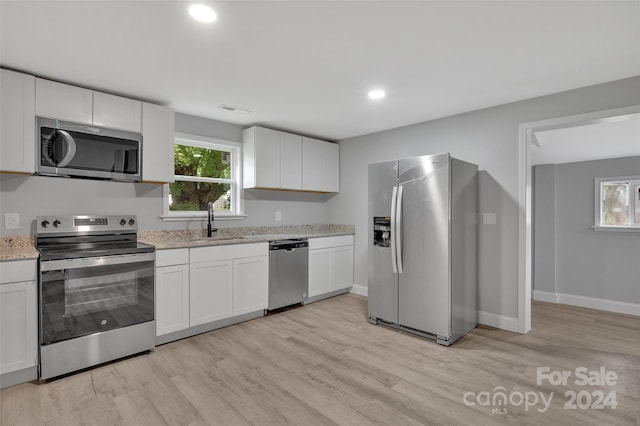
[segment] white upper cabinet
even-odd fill
[[[244,159],[243,170],[243,188],[273,189],[324,192],[339,192],[339,148],[337,144],[280,131],[255,126],[243,131],[243,155]]]
[[[141,132],[141,102],[134,100],[112,95],[99,92],[94,92],[93,97],[93,124],[106,127],[137,132]]]
[[[311,138],[303,137],[303,145],[302,149],[303,159],[302,165],[303,169],[303,189],[308,191],[329,192],[339,192],[339,145],[332,143]]]
[[[36,82],[35,111],[36,116],[84,124],[92,124],[122,130],[141,132],[141,102],[130,99],[107,94],[56,82],[37,78]]]
[[[42,79],[36,77],[36,95],[35,114],[36,116],[85,124],[93,124],[93,91],[86,89]]]
[[[142,148],[142,180],[145,182],[152,182],[165,183],[174,181],[174,145],[175,123],[175,112],[169,108],[157,105],[146,103],[142,103],[142,133],[143,137]]]
[[[302,165],[303,175],[303,189],[310,191],[321,191],[322,185],[322,146],[327,142],[307,137],[303,137],[303,147],[302,151],[303,157]]]
[[[243,132],[244,152],[244,188],[280,188],[280,132],[273,130],[260,127],[253,127]]]
[[[282,189],[297,190],[302,190],[302,136],[284,132],[280,132],[280,186]]]
[[[339,145],[334,143],[328,143],[324,142],[322,148],[322,191],[325,192],[339,192]]]
[[[0,171],[32,174],[35,169],[35,80],[33,76],[3,69],[0,70]]]

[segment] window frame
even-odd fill
[[[195,181],[217,183],[229,183],[231,186],[231,212],[216,212],[215,217],[216,220],[227,220],[242,219],[246,218],[244,211],[242,176],[242,143],[196,135],[176,132],[174,138],[174,145],[184,145],[230,152],[231,156],[231,179],[214,178],[202,177],[204,178],[182,176],[174,174],[174,179],[181,181]],[[195,220],[199,221],[207,219],[207,211],[172,211],[169,207],[169,185],[168,183],[163,186],[163,214],[162,219],[166,221],[184,221]]]
[[[594,186],[594,224],[593,229],[599,231],[612,231],[635,232],[640,232],[640,222],[635,222],[635,210],[640,207],[640,200],[638,200],[636,186],[640,184],[640,175],[634,176],[611,177],[601,178],[596,178]],[[632,224],[627,225],[609,225],[603,224],[603,211],[602,207],[603,201],[602,185],[605,183],[627,183],[630,185],[629,196],[629,216]]]

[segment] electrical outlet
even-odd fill
[[[482,223],[486,225],[496,225],[496,213],[483,213],[482,218]]]
[[[20,215],[17,213],[5,213],[5,229],[9,230],[12,229],[19,229],[20,227]]]
[[[275,220],[277,221],[281,221],[282,219],[282,213],[280,211],[276,211],[275,214]]]

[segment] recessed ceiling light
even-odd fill
[[[197,20],[201,22],[208,23],[214,22],[217,18],[216,12],[210,7],[206,5],[198,4],[194,4],[189,7],[189,12],[192,17]]]
[[[380,99],[385,97],[385,92],[382,90],[373,90],[368,93],[368,97],[371,99]]]

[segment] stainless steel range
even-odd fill
[[[135,216],[38,216],[36,222],[36,247],[40,254],[39,268],[40,342],[40,377],[46,379],[155,348],[154,295],[155,247],[137,242],[137,221]]]

